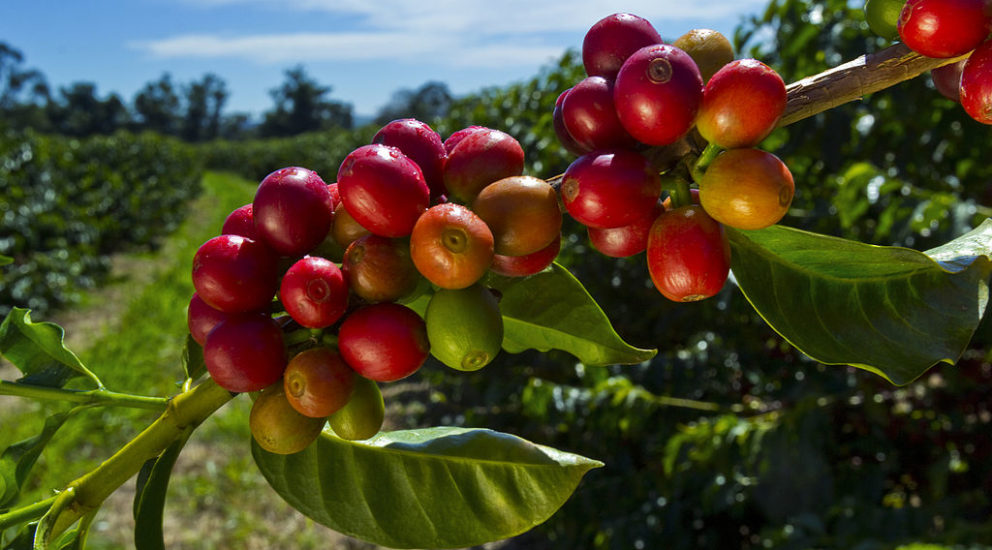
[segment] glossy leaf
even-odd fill
[[[136,550],[164,550],[163,516],[167,491],[173,468],[193,429],[187,429],[183,436],[174,441],[159,457],[149,460],[140,472],[134,502],[134,540]]]
[[[19,495],[22,487],[41,453],[56,433],[69,418],[84,407],[78,407],[49,416],[46,420],[41,433],[28,439],[9,445],[0,456],[0,510],[15,501]]]
[[[253,455],[265,478],[286,501],[310,518],[343,533],[381,545],[399,548],[447,548],[472,546],[522,533],[546,520],[568,499],[587,470],[602,466],[600,462],[528,442],[520,438],[489,430],[442,427],[419,430],[384,432],[365,442],[347,442],[325,431],[315,444],[294,455],[277,455],[266,452],[253,442]]]
[[[965,349],[985,312],[989,297],[989,280],[992,275],[992,221],[987,221],[977,229],[944,246],[924,253],[904,248],[874,246],[779,226],[756,231],[729,231],[733,252],[732,270],[744,295],[771,327],[802,352],[825,364],[848,364],[877,373],[897,385],[909,383],[938,362],[955,363]]]
[[[207,372],[202,347],[193,339],[191,335],[187,334],[186,344],[183,351],[182,358],[182,364],[186,378],[196,381]]]
[[[0,355],[15,365],[25,375],[18,382],[46,386],[61,387],[70,379],[80,376],[88,377],[97,387],[102,387],[100,380],[82,364],[76,355],[63,345],[64,331],[59,325],[47,322],[31,322],[29,309],[14,308],[0,325]]]
[[[487,283],[501,292],[500,308],[504,319],[504,336],[503,349],[511,353],[518,353],[528,349],[547,351],[553,349],[564,350],[574,355],[587,366],[603,366],[615,364],[634,364],[649,360],[658,350],[637,348],[628,344],[615,332],[609,319],[579,281],[561,265],[553,264],[549,269],[528,277],[514,278],[493,276]]]

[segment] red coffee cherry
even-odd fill
[[[774,129],[785,109],[787,97],[785,83],[775,71],[763,63],[753,59],[744,59],[731,62],[716,72],[706,85],[695,125],[705,140],[728,149],[756,146]]]
[[[571,135],[565,126],[562,110],[563,101],[571,89],[571,87],[560,94],[557,99],[553,112],[553,127],[560,143],[566,150],[577,156],[584,154],[590,151],[578,143]]]
[[[330,227],[333,210],[332,200],[326,184],[316,172],[301,167],[290,167],[274,171],[263,179],[256,192],[252,209],[256,230],[264,242],[281,255],[288,256],[299,256],[311,250],[325,238]]]
[[[229,313],[249,312],[268,308],[278,287],[277,257],[268,247],[260,242],[235,235],[222,235],[210,239],[200,247],[194,256],[192,271],[192,281],[195,289],[201,299],[213,308]]]
[[[303,351],[293,357],[286,368],[283,377],[284,390],[290,405],[300,413],[308,417],[321,418],[327,417],[346,405],[351,395],[355,380],[355,372],[343,361],[338,352],[329,348],[321,347]]]
[[[570,90],[561,107],[563,121],[569,135],[584,149],[589,151],[608,148],[633,148],[638,142],[623,128],[614,105],[614,82],[598,76],[591,76],[579,82]]]
[[[368,235],[358,239],[350,244],[344,254],[342,269],[349,288],[358,296],[370,302],[388,302],[395,301],[413,292],[421,278],[411,258],[409,245],[405,241],[372,235]]]
[[[975,48],[985,40],[992,28],[992,18],[986,13],[984,0],[908,0],[902,10],[898,23],[898,31],[901,39],[907,46],[916,52],[927,57],[942,58],[954,57],[965,54]]]
[[[968,59],[965,59],[960,61],[936,68],[930,71],[933,84],[938,92],[945,97],[956,102],[960,102],[960,92],[963,69]]]
[[[674,46],[661,44],[639,49],[625,62],[617,77],[614,89],[614,100],[619,118],[624,128],[635,138],[642,143],[659,146],[671,144],[678,140],[692,128],[702,97],[703,82],[698,67],[689,55]]]
[[[225,313],[210,306],[200,298],[198,294],[194,292],[189,304],[187,312],[187,323],[190,334],[194,340],[201,346],[205,345],[206,338],[209,333],[216,325],[230,317],[232,314]]]
[[[343,315],[347,307],[348,288],[341,270],[331,261],[321,257],[307,256],[294,263],[286,272],[280,285],[280,299],[288,314],[301,325],[308,328],[324,328],[333,324]]]
[[[412,118],[393,120],[381,128],[372,139],[372,143],[396,147],[405,155],[412,160],[420,167],[432,197],[436,197],[445,193],[442,171],[447,154],[443,143],[439,135],[428,124]]]
[[[536,252],[521,256],[512,256],[494,255],[490,270],[497,274],[510,277],[522,277],[532,275],[542,271],[552,264],[560,252],[561,244],[561,236],[559,235],[546,247]]]
[[[655,208],[650,215],[625,226],[614,228],[587,228],[588,236],[593,247],[601,253],[607,256],[619,258],[632,256],[646,250],[651,227],[658,216],[664,212],[666,208],[657,202]]]
[[[992,124],[992,42],[986,41],[976,49],[968,59],[962,71],[960,93],[960,102],[965,111],[975,120],[984,124]]]
[[[494,252],[494,239],[491,231],[482,219],[466,207],[452,203],[433,206],[417,221],[410,238],[411,258],[418,271],[432,283],[443,288],[456,289],[467,287],[479,280],[490,267]]]
[[[375,381],[386,382],[402,379],[416,372],[430,354],[425,322],[416,312],[404,306],[393,303],[381,303],[364,307],[353,312],[346,317],[339,330],[339,350],[346,363],[360,375]]]
[[[463,203],[470,203],[486,185],[503,178],[522,174],[524,165],[524,152],[518,141],[510,135],[498,130],[485,128],[471,133],[462,139],[450,152],[444,166],[444,184],[449,196]]]
[[[486,224],[492,232],[494,239],[494,252],[501,255],[520,256],[536,252],[544,248],[560,235],[562,218],[557,192],[544,180],[529,176],[514,176],[493,182],[481,191],[472,204],[472,209]]]
[[[650,216],[661,194],[661,181],[659,175],[652,169],[644,156],[630,150],[603,150],[584,155],[572,163],[566,171],[562,180],[561,193],[565,207],[571,216],[587,227],[608,228],[625,226],[645,217]]]
[[[714,220],[698,205],[679,207],[658,217],[651,228],[647,250],[648,269],[653,283],[662,295],[671,300],[679,302],[697,301],[714,295],[722,289],[729,273],[730,259],[730,247],[722,226]]]
[[[582,51],[583,62],[587,75],[614,79],[627,58],[642,47],[663,43],[658,31],[644,18],[628,13],[616,13],[602,19],[593,25],[584,37]]]
[[[260,390],[278,381],[286,367],[286,360],[282,335],[279,325],[271,318],[261,315],[241,315],[231,317],[221,322],[208,334],[204,346],[204,359],[208,371],[217,384],[231,392],[248,392]]]
[[[447,154],[450,154],[453,149],[465,138],[479,130],[489,130],[489,128],[482,126],[472,125],[452,133],[443,143],[445,149]]]
[[[428,208],[430,192],[419,166],[403,154],[399,149],[379,144],[361,146],[349,154],[341,164],[338,174],[338,186],[342,201],[350,215],[360,224],[374,234],[389,237],[401,237],[409,235],[416,220]]]
[[[237,235],[256,240],[260,239],[259,235],[254,226],[253,208],[253,204],[247,204],[236,209],[229,214],[225,220],[222,226],[221,234]]]

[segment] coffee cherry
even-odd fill
[[[562,180],[561,193],[564,204],[569,214],[583,225],[600,228],[622,227],[650,215],[661,194],[661,183],[659,175],[653,170],[644,156],[630,150],[603,150],[584,155],[572,163],[566,171]]]
[[[420,275],[411,258],[409,245],[402,240],[370,235],[366,235],[353,242],[345,251],[342,267],[349,288],[358,296],[370,302],[388,302],[395,301],[413,292],[420,281]]]
[[[432,283],[443,288],[464,288],[478,281],[490,267],[494,252],[494,238],[490,229],[481,218],[466,207],[452,203],[433,206],[417,221],[410,238],[411,258],[418,271]]]
[[[355,376],[354,388],[351,397],[345,406],[330,416],[327,421],[336,435],[346,440],[364,440],[375,436],[381,429],[385,414],[384,400],[376,382],[360,376]]]
[[[450,154],[453,149],[465,138],[479,130],[489,130],[489,128],[482,126],[472,125],[452,133],[443,143],[447,155]]]
[[[672,45],[686,52],[693,60],[699,69],[704,84],[721,68],[734,60],[735,54],[733,46],[725,36],[717,31],[709,29],[693,29],[684,34],[674,41]]]
[[[743,59],[726,65],[714,74],[705,87],[702,100],[696,121],[696,126],[702,136],[708,141],[729,149],[756,146],[774,129],[785,109],[787,96],[785,83],[775,71],[763,63],[753,59]]]
[[[895,40],[899,38],[898,27],[898,23],[901,12],[907,0],[867,0],[864,6],[865,19],[872,32],[881,37],[890,40]]]
[[[392,146],[397,148],[420,167],[432,197],[436,197],[445,193],[443,182],[442,170],[447,153],[440,137],[428,124],[412,118],[394,120],[387,124],[378,131],[372,139],[372,143]]]
[[[354,219],[347,211],[343,203],[339,204],[334,213],[334,217],[330,234],[336,243],[343,248],[345,248],[360,237],[371,234],[368,229],[365,228]]]
[[[324,419],[342,408],[349,400],[354,385],[355,373],[341,358],[337,351],[323,347],[306,350],[295,355],[290,361],[283,376],[283,383],[286,397],[292,407],[305,416]]]
[[[984,124],[992,124],[992,41],[986,41],[976,49],[968,59],[962,70],[960,91],[960,102],[965,111],[975,120]]]
[[[624,64],[617,77],[614,89],[614,100],[619,118],[624,128],[641,143],[658,146],[668,145],[678,140],[692,128],[702,96],[703,82],[699,70],[690,56],[674,46],[661,44],[643,48],[634,53]]]
[[[521,175],[524,167],[524,152],[518,141],[511,136],[498,130],[485,128],[474,131],[462,139],[450,152],[444,166],[444,184],[449,196],[464,203],[470,203],[482,188],[491,183],[505,177]]]
[[[281,329],[273,319],[262,315],[241,315],[230,317],[217,325],[207,336],[204,346],[204,360],[208,371],[216,383],[231,392],[248,392],[260,390],[278,381],[286,367],[286,360]]]
[[[610,79],[614,79],[627,58],[642,47],[663,43],[660,35],[650,22],[643,18],[629,13],[615,13],[596,22],[584,36],[582,51],[583,63],[588,76],[600,76]]]
[[[229,313],[247,312],[266,309],[270,304],[278,286],[277,257],[268,247],[260,242],[235,235],[220,235],[209,240],[198,249],[193,259],[192,280],[195,289],[201,299],[213,308]]]
[[[200,298],[198,294],[194,292],[189,304],[187,312],[187,325],[191,336],[199,345],[203,346],[208,334],[216,325],[225,320],[233,314],[225,313],[210,306]]]
[[[222,226],[221,234],[239,235],[254,240],[260,240],[259,235],[254,226],[253,208],[253,204],[247,204],[236,209],[229,214],[225,220]]]
[[[361,146],[349,154],[341,164],[338,174],[338,186],[342,201],[350,215],[362,226],[375,234],[388,237],[408,236],[417,218],[428,208],[430,192],[419,166],[403,154],[399,149],[379,144]]]
[[[607,228],[603,229],[591,227],[587,228],[589,238],[592,245],[599,252],[607,256],[619,258],[628,257],[642,252],[646,249],[650,230],[655,220],[665,209],[660,203],[656,203],[655,208],[650,215],[625,226],[614,228]]]
[[[555,106],[553,112],[553,125],[555,132],[560,144],[568,151],[575,155],[581,155],[590,151],[576,142],[575,138],[572,137],[565,126],[562,110],[563,101],[571,89],[571,87],[560,94],[556,100]]]
[[[968,59],[966,59],[930,70],[932,81],[937,91],[943,96],[956,102],[960,102],[960,92],[963,69]]]
[[[532,275],[542,271],[552,264],[560,252],[561,244],[561,238],[560,233],[551,244],[536,252],[521,256],[514,256],[494,255],[490,270],[497,274],[509,277],[522,277]]]
[[[662,295],[671,300],[679,302],[697,301],[714,295],[722,289],[729,273],[730,257],[730,247],[721,225],[711,218],[701,206],[691,205],[681,207],[662,214],[655,221],[650,232],[647,250],[648,269],[653,283]]]
[[[455,290],[441,289],[432,296],[425,314],[427,333],[432,355],[446,365],[457,370],[466,371],[478,370],[492,361],[501,349],[503,337],[503,322],[497,301],[488,288],[476,284],[464,289]]]
[[[344,313],[347,307],[348,288],[340,269],[332,261],[316,256],[306,256],[293,264],[284,275],[280,288],[280,299],[288,314],[301,325],[308,328],[325,328],[335,323]]]
[[[531,176],[515,176],[499,180],[485,187],[472,203],[472,210],[483,220],[493,233],[495,254],[518,256],[530,254],[547,247],[561,232],[562,216],[556,191],[545,181]]]
[[[794,194],[794,181],[791,173],[784,163],[774,155],[757,149],[733,149],[721,153],[709,166],[700,183],[699,197],[702,206],[708,214],[720,223],[739,229],[760,229],[776,223],[787,213]]]
[[[927,57],[942,58],[954,57],[965,54],[975,48],[986,39],[992,29],[992,18],[987,14],[984,0],[908,0],[902,10],[898,24],[898,32],[903,42],[914,51]]]
[[[614,82],[599,76],[591,76],[582,80],[571,89],[562,104],[562,119],[568,133],[581,148],[589,151],[606,148],[633,148],[637,141],[625,130],[618,117],[614,102]]]
[[[262,180],[255,194],[252,211],[256,229],[262,240],[278,253],[285,256],[299,256],[309,251],[322,241],[330,228],[333,205],[326,183],[314,172],[305,168],[289,167],[272,172]]]
[[[387,382],[402,379],[416,372],[427,358],[430,348],[423,319],[409,308],[395,303],[381,303],[364,307],[349,314],[340,326],[338,343],[340,352],[346,363],[360,375],[379,382]]]
[[[303,451],[318,438],[326,422],[324,418],[312,418],[301,414],[292,407],[287,399],[282,382],[266,387],[258,396],[252,405],[249,417],[249,427],[253,438],[259,446],[270,453],[281,454],[292,454]]]

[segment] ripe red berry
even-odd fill
[[[651,227],[657,217],[665,211],[661,203],[657,203],[651,214],[632,223],[621,227],[613,228],[587,228],[589,238],[592,245],[599,252],[607,256],[619,258],[632,256],[646,250]]]
[[[992,29],[992,17],[986,12],[985,0],[908,0],[903,8],[898,21],[898,32],[904,43],[915,52],[928,57],[945,58],[962,55],[975,48],[986,39]]]
[[[702,136],[708,141],[729,149],[756,146],[774,129],[785,109],[787,96],[785,83],[775,71],[763,63],[753,59],[744,59],[731,62],[716,72],[706,85],[695,125]]]
[[[602,76],[610,79],[614,79],[627,58],[642,47],[663,43],[656,29],[644,18],[628,13],[616,13],[602,19],[593,25],[584,37],[582,51],[583,63],[588,76]]]
[[[659,175],[653,170],[644,156],[630,150],[602,150],[587,154],[574,161],[567,169],[562,180],[561,193],[564,204],[570,215],[587,227],[609,228],[626,226],[651,214],[661,194],[661,181]]]
[[[406,377],[418,370],[428,356],[430,347],[427,337],[425,321],[415,312],[404,306],[393,303],[381,303],[364,307],[353,312],[346,317],[339,330],[339,349],[346,363],[359,374],[369,379],[381,382],[395,381]]]
[[[722,226],[714,220],[698,205],[679,207],[658,217],[651,228],[647,250],[648,269],[653,283],[662,295],[671,300],[679,302],[697,301],[714,295],[722,289],[729,273],[730,257],[730,247]]]
[[[331,261],[321,257],[307,256],[294,263],[286,272],[280,285],[280,299],[288,314],[301,325],[308,328],[323,328],[331,325],[341,318],[347,308],[348,288],[341,270]]]
[[[607,148],[633,148],[637,141],[625,130],[618,117],[614,102],[614,82],[599,76],[592,76],[584,79],[574,86],[563,101],[561,109],[563,122],[568,133],[582,148],[589,151]]]
[[[278,381],[286,367],[286,360],[282,335],[279,325],[269,317],[261,315],[242,315],[231,317],[218,324],[207,336],[204,346],[204,360],[208,371],[217,384],[231,392],[243,392],[258,391]]]
[[[222,226],[221,234],[237,235],[256,240],[260,239],[259,235],[254,226],[253,208],[253,204],[247,204],[236,209],[229,214],[225,220]]]
[[[246,312],[266,309],[270,304],[278,286],[277,257],[268,247],[260,242],[235,235],[222,235],[210,239],[200,247],[194,256],[192,271],[192,281],[195,289],[201,299],[215,309],[230,313]]]
[[[960,101],[963,108],[975,120],[984,124],[992,124],[992,41],[987,41],[974,50],[965,64],[961,74]]]
[[[960,102],[960,92],[963,69],[968,59],[966,59],[930,70],[932,81],[937,91],[943,96],[956,102]]]
[[[232,314],[225,313],[210,306],[200,298],[198,294],[194,292],[189,304],[187,312],[187,325],[191,336],[199,345],[203,346],[209,333],[216,325],[230,317]]]
[[[430,192],[419,166],[396,148],[379,144],[361,146],[349,154],[341,164],[338,174],[338,188],[344,205],[351,216],[360,224],[374,234],[390,237],[408,236],[417,218],[428,208]]]
[[[553,112],[553,127],[560,143],[566,150],[577,156],[589,152],[590,150],[580,145],[570,134],[565,126],[562,110],[562,105],[565,98],[571,89],[571,87],[560,94],[556,100],[555,106]]]
[[[465,138],[479,130],[488,130],[490,129],[483,126],[473,125],[456,131],[449,136],[443,143],[445,149],[447,154],[450,154],[453,149]]]
[[[304,168],[290,167],[274,171],[263,179],[255,194],[252,212],[256,229],[262,240],[278,253],[285,256],[298,256],[306,253],[319,244],[326,236],[330,227],[333,210],[332,198],[326,184],[317,173]]]
[[[689,55],[674,46],[660,44],[643,48],[634,53],[624,64],[617,77],[614,89],[614,100],[619,118],[625,129],[640,142],[651,145],[660,146],[671,144],[678,140],[692,128],[702,97],[703,82],[698,67]]]
[[[440,137],[428,124],[412,118],[394,120],[382,127],[372,139],[372,143],[396,147],[420,167],[433,198],[445,193],[443,182],[442,170],[447,153]]]
[[[560,251],[561,245],[561,238],[559,234],[549,245],[533,253],[522,256],[512,256],[494,255],[490,269],[495,273],[509,277],[522,277],[532,275],[544,270],[553,263]]]
[[[464,203],[470,203],[484,187],[493,182],[506,177],[521,175],[524,167],[524,152],[518,141],[510,135],[498,130],[485,128],[471,133],[462,139],[450,152],[444,166],[444,184],[450,196]]]

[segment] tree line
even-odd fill
[[[184,83],[175,82],[169,73],[164,73],[156,80],[146,83],[128,102],[115,92],[100,96],[93,82],[75,82],[54,90],[40,70],[25,66],[23,52],[4,42],[0,42],[0,125],[16,129],[31,128],[38,131],[76,137],[110,134],[118,130],[151,131],[195,142],[217,139],[242,139],[260,137],[284,137],[303,133],[336,129],[351,129],[357,124],[352,104],[331,98],[332,87],[320,83],[300,65],[285,70],[283,83],[269,91],[273,105],[256,121],[248,113],[224,111],[229,95],[226,82],[216,74],[206,73],[199,79]],[[394,93],[389,103],[380,109],[372,121],[380,125],[396,118],[411,117],[429,121],[446,116],[454,99],[445,83],[428,82],[416,89],[401,89]]]

